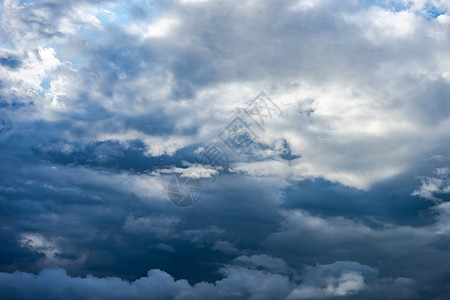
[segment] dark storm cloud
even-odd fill
[[[6,1],[2,2],[0,68],[0,162],[1,288],[10,299],[35,298],[126,298],[309,299],[313,298],[384,299],[444,298],[449,292],[448,233],[448,197],[449,135],[448,14],[443,13],[448,5],[437,1],[386,4],[372,1],[345,3],[301,0],[282,3],[277,1],[177,1],[116,3],[112,1]],[[196,164],[193,155],[215,138],[217,146],[226,147],[218,136],[260,90],[266,90],[283,110],[283,116],[269,121],[264,131],[258,130],[258,141],[239,157],[227,148],[232,163],[215,178],[201,174],[202,195],[195,207],[180,209],[168,201],[166,188],[173,172],[198,175],[204,166]]]
[[[434,205],[410,194],[416,186],[416,178],[410,174],[406,174],[386,181],[378,183],[371,188],[370,191],[364,191],[329,182],[322,179],[311,180],[307,180],[295,183],[287,187],[285,191],[283,206],[288,209],[305,209],[317,215],[326,216],[340,216],[351,218],[356,215],[362,221],[374,228],[381,226],[386,222],[393,224],[422,225],[430,224],[434,221],[429,210]]]

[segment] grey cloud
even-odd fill
[[[145,234],[153,234],[158,237],[162,237],[166,239],[170,239],[174,235],[176,234],[174,228],[180,221],[179,219],[174,217],[168,216],[152,216],[148,217],[142,217],[136,219],[132,217],[128,217],[124,225],[124,230],[131,233],[140,235]]]
[[[410,1],[409,5],[379,1],[340,2],[299,0],[295,1],[198,1],[115,2],[109,1],[4,1],[1,5],[0,47],[0,162],[1,266],[0,284],[15,298],[52,296],[59,299],[66,291],[75,297],[134,298],[227,298],[344,297],[349,299],[406,298],[441,298],[448,294],[448,166],[449,130],[448,17],[448,4],[437,1]],[[283,109],[283,117],[272,119],[251,150],[239,157],[214,181],[202,178],[202,197],[195,207],[180,210],[167,199],[166,189],[172,170],[187,172],[194,165],[193,152],[216,138],[225,127],[262,89]],[[174,21],[164,36],[147,36],[148,28],[164,17]],[[54,264],[64,269],[49,270]]]
[[[266,255],[257,255],[247,256],[243,255],[245,256],[240,256],[234,259],[235,263],[243,264],[245,266],[249,266],[260,267],[267,270],[277,273],[288,273],[288,267],[286,263],[282,259],[278,258],[271,257]]]
[[[355,262],[337,262],[330,265],[319,265],[315,267],[309,267],[302,277],[302,283],[297,284],[286,276],[275,272],[265,271],[231,265],[227,265],[219,270],[224,277],[214,283],[203,282],[191,285],[185,280],[176,280],[165,272],[157,269],[149,271],[146,276],[130,282],[113,277],[99,278],[89,275],[83,278],[79,277],[70,277],[63,269],[45,269],[36,275],[22,272],[6,273],[0,273],[0,283],[5,294],[11,299],[38,299],[45,295],[46,299],[57,299],[63,295],[69,299],[88,299],[92,298],[111,299],[121,299],[125,297],[132,299],[205,299],[212,297],[219,299],[306,299],[326,298],[351,295],[366,289],[377,280],[377,271],[367,266],[361,265]],[[407,287],[412,283],[405,278],[399,278],[393,283]],[[377,288],[390,280],[384,279],[379,281]],[[24,285],[28,286],[26,290],[19,288]],[[48,286],[52,281],[52,289]],[[271,258],[265,255],[266,260]]]
[[[213,250],[217,250],[223,252],[224,254],[231,255],[239,254],[240,250],[233,246],[230,242],[220,240],[216,242],[211,249]]]
[[[302,284],[291,292],[288,299],[320,299],[332,297],[340,297],[359,293],[361,291],[367,289],[367,283],[373,283],[378,276],[378,272],[368,266],[353,262],[336,262],[329,265],[319,265],[315,267],[308,267],[303,276],[303,280]]]

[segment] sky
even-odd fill
[[[207,0],[79,1],[63,0],[1,0],[0,11],[0,295],[9,299],[450,299],[450,2],[443,0],[353,0],[219,1]]]

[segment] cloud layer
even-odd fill
[[[445,299],[450,292],[448,253],[449,248],[450,88],[450,26],[449,3],[437,0],[355,1],[304,0],[274,1],[102,1],[4,0],[0,5],[0,256],[0,287],[11,299],[58,298],[203,299],[320,299],[337,297],[351,299]],[[167,186],[174,174],[200,179],[202,191],[198,203],[190,208],[179,208],[168,199]],[[240,132],[237,139],[229,139],[234,130]]]

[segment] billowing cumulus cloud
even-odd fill
[[[12,299],[49,298],[216,299],[445,299],[450,292],[448,253],[449,249],[450,123],[450,27],[449,2],[437,0],[353,1],[306,0],[272,1],[102,1],[6,0],[0,3],[0,287]],[[195,205],[181,208],[172,203],[174,194]],[[186,181],[187,185],[168,185],[174,174]]]
[[[46,269],[35,275],[21,272],[9,273],[0,273],[2,291],[11,299],[39,299],[44,296],[48,299],[58,299],[62,297],[69,297],[69,299],[92,298],[121,299],[125,297],[131,299],[193,299],[213,297],[217,299],[260,299],[264,298],[273,299],[285,298],[290,299],[312,299],[351,295],[370,288],[365,282],[374,285],[377,280],[378,272],[372,268],[353,262],[338,262],[328,265],[319,265],[315,267],[308,267],[307,271],[302,275],[303,283],[298,284],[282,273],[286,264],[283,260],[263,255],[248,257],[240,257],[234,261],[239,262],[247,261],[247,266],[228,265],[219,270],[225,277],[213,283],[201,282],[191,286],[186,280],[176,280],[165,272],[157,269],[149,271],[147,275],[132,282],[125,281],[114,277],[99,278],[89,275],[85,278],[71,277],[62,269]],[[397,279],[405,285],[405,290],[411,287],[410,279]],[[28,290],[20,289],[23,285],[27,286]],[[264,265],[269,268],[257,269]],[[382,280],[379,285],[387,285]],[[53,282],[53,288],[48,285]]]

